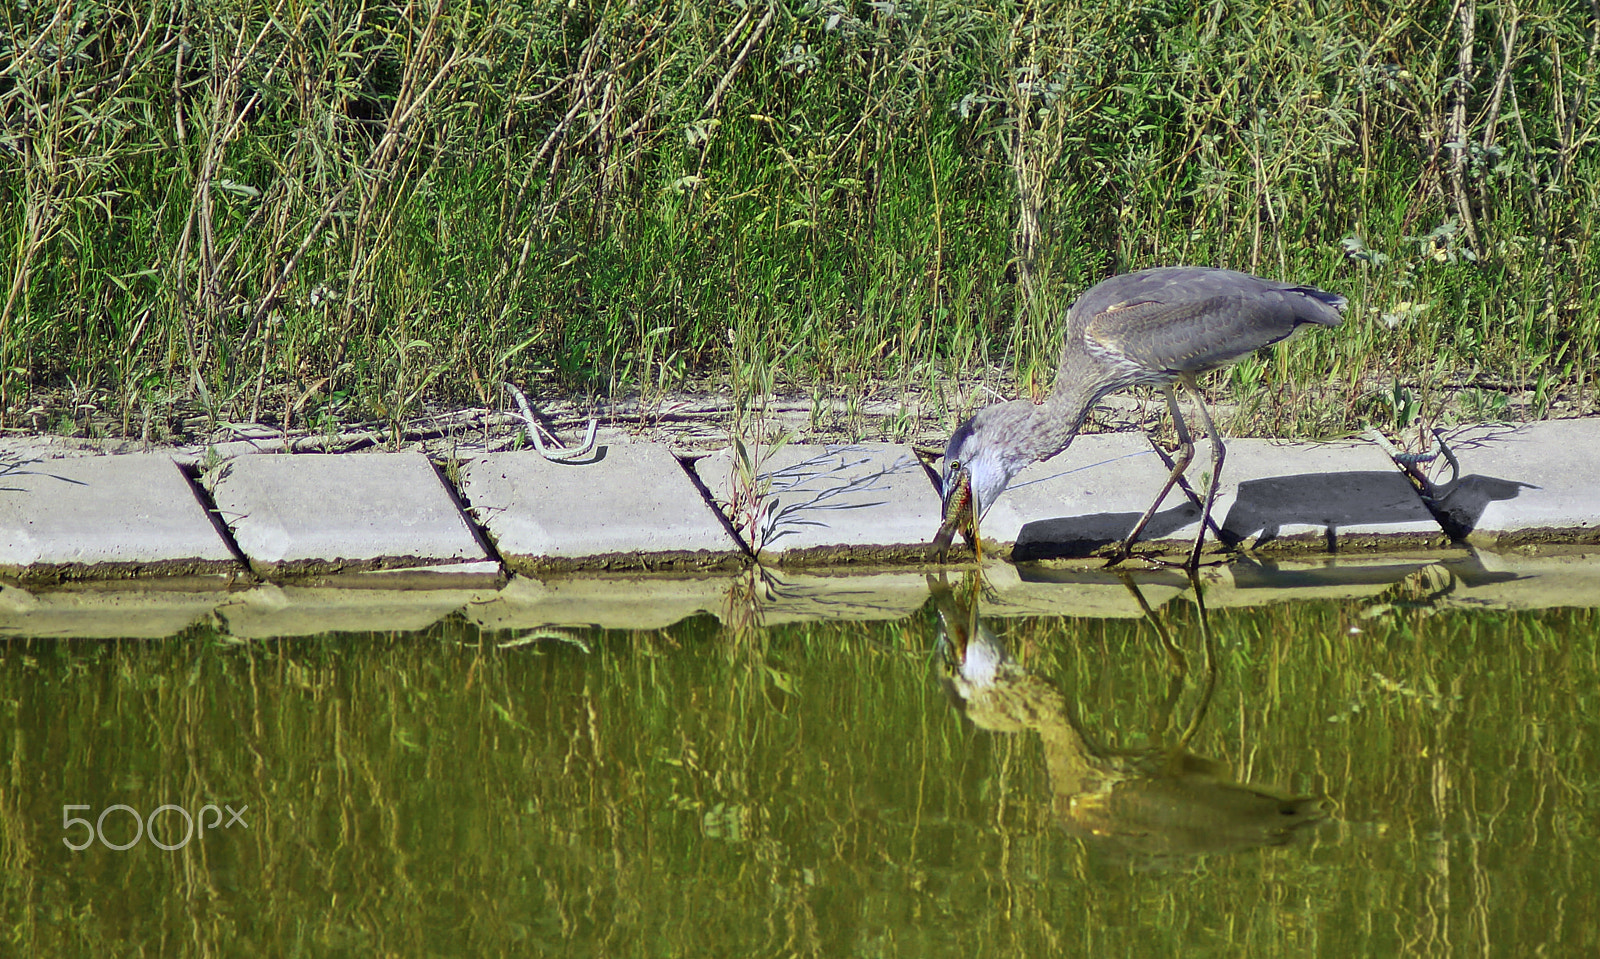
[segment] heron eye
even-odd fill
[[[959,472],[962,468],[962,463],[958,460],[952,460],[949,465],[949,469],[951,473]]]

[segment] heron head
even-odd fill
[[[934,542],[939,551],[945,549],[959,528],[977,548],[979,521],[1027,460],[1015,452],[1016,421],[1024,406],[1031,410],[1032,403],[1002,404],[986,408],[960,425],[953,434],[946,450],[942,465],[943,522]]]

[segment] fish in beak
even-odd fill
[[[979,559],[981,559],[981,543],[978,533],[978,514],[972,491],[971,476],[967,470],[958,468],[950,478],[953,485],[947,489],[943,505],[943,521],[932,542],[935,554],[941,561],[946,554],[956,532],[961,531]]]

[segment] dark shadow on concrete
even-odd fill
[[[1220,540],[1230,547],[1252,538],[1260,545],[1281,537],[1284,526],[1320,527],[1330,552],[1334,548],[1339,529],[1355,526],[1374,526],[1433,521],[1433,517],[1410,482],[1396,471],[1358,471],[1354,472],[1301,474],[1246,481],[1239,485],[1238,495],[1221,526]]]
[[[1133,529],[1141,514],[1132,512],[1121,512],[1059,517],[1027,523],[1020,530],[1010,558],[1015,562],[1086,556],[1101,547],[1119,542]],[[1155,513],[1141,537],[1141,541],[1162,539],[1198,521],[1201,508],[1186,500],[1181,505]]]
[[[1463,539],[1476,528],[1486,508],[1491,502],[1515,499],[1522,489],[1539,489],[1533,484],[1473,474],[1461,478],[1436,491],[1434,506],[1435,514],[1446,531],[1456,540]]]

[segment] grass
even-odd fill
[[[1239,366],[1220,383],[1290,432],[1327,432],[1396,419],[1392,395],[1409,390],[1418,422],[1441,418],[1452,390],[1477,390],[1454,414],[1504,410],[1492,395],[1529,390],[1531,413],[1593,409],[1600,337],[1594,222],[1600,197],[1596,7],[1432,2],[1396,11],[1351,0],[1298,4],[907,3],[671,4],[622,2],[395,5],[242,2],[225,6],[68,0],[0,9],[0,428],[72,428],[76,408],[94,407],[128,433],[250,419],[289,428],[350,419],[402,420],[427,403],[494,404],[503,378],[556,394],[659,394],[707,380],[724,389],[839,393],[923,389],[957,410],[978,400],[980,383],[1037,393],[1051,382],[1063,306],[1104,275],[1162,263],[1218,264],[1327,286],[1352,298],[1347,325]]]

